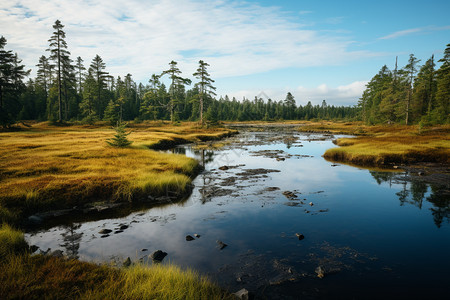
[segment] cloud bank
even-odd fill
[[[153,1],[131,0],[125,2],[116,0],[102,1],[79,0],[75,1],[42,0],[37,4],[35,0],[11,0],[0,2],[0,24],[1,32],[8,40],[8,48],[16,51],[28,67],[34,67],[41,55],[47,55],[48,40],[52,33],[52,26],[57,18],[65,25],[69,50],[72,54],[72,60],[81,55],[87,66],[97,53],[106,61],[107,71],[116,76],[131,73],[136,80],[146,82],[152,73],[158,73],[166,69],[171,59],[179,62],[180,69],[188,76],[196,70],[198,60],[202,59],[210,64],[211,75],[216,78],[253,74],[288,67],[302,68],[314,66],[337,65],[360,58],[373,55],[365,51],[351,51],[352,40],[345,36],[314,30],[301,23],[301,13],[296,19],[286,16],[279,8],[262,6],[238,1],[157,0]]]

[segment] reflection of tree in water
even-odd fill
[[[195,150],[194,152],[195,156],[200,158],[200,162],[203,167],[205,167],[206,164],[213,162],[214,158],[214,151],[210,150],[200,149],[202,150]]]
[[[60,246],[65,248],[67,256],[72,259],[77,259],[79,258],[78,253],[83,232],[77,233],[76,230],[80,228],[82,224],[75,224],[71,223],[70,225],[64,226],[66,231],[62,234],[64,242],[64,243],[60,245]]]
[[[388,182],[390,186],[394,183],[402,185],[402,190],[396,193],[400,202],[400,205],[410,204],[422,209],[423,201],[426,200],[434,206],[429,210],[431,210],[434,222],[439,229],[445,219],[450,224],[450,200],[447,194],[443,193],[444,187],[426,183],[422,181],[411,179],[406,172],[404,173],[383,172],[375,171],[369,171],[379,185],[384,182]],[[430,192],[429,196],[425,195]]]

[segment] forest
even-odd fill
[[[411,54],[407,65],[401,69],[389,70],[386,65],[372,78],[356,106],[340,106],[328,105],[325,99],[319,104],[297,105],[293,95],[289,91],[284,99],[275,100],[256,97],[252,100],[224,97],[216,98],[214,82],[207,70],[209,65],[200,59],[198,69],[191,75],[197,79],[191,89],[192,79],[182,77],[176,61],[170,61],[168,69],[158,74],[151,74],[148,84],[136,83],[130,73],[116,78],[107,72],[106,64],[98,54],[93,58],[88,68],[84,66],[84,61],[80,56],[73,60],[69,51],[63,25],[58,19],[53,26],[53,34],[48,41],[48,56],[42,55],[36,65],[37,69],[36,77],[25,80],[32,71],[25,68],[17,53],[6,49],[7,41],[5,37],[0,37],[0,125],[7,128],[18,121],[25,120],[49,121],[53,123],[64,122],[78,122],[90,124],[102,120],[115,124],[120,121],[167,120],[174,122],[187,120],[203,122],[265,120],[359,120],[369,124],[389,124],[393,123],[408,124],[419,123],[426,124],[449,123],[448,106],[450,94],[450,43],[446,48],[443,58],[437,61],[443,64],[436,70],[434,55],[422,66],[418,65],[420,61]],[[163,76],[171,82],[168,88],[162,81]]]

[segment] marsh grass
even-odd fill
[[[136,265],[129,268],[118,268],[73,260],[68,260],[49,256],[20,254],[22,255],[9,255],[6,260],[0,263],[2,270],[0,274],[0,299],[13,299],[17,298],[24,299],[232,299],[229,294],[222,290],[206,278],[191,270],[185,270],[173,265]]]
[[[351,138],[340,138],[335,143],[340,147],[329,149],[325,152],[324,157],[329,160],[353,163],[357,165],[385,165],[406,163],[431,162],[450,163],[450,126],[446,125],[434,127],[421,128],[419,125],[415,126],[403,126],[399,125],[387,126],[366,126],[359,123],[343,123],[321,122],[303,126],[298,130],[305,131],[316,131],[357,135],[357,137]]]
[[[25,240],[23,233],[19,231],[14,229],[10,226],[4,223],[0,228],[0,262],[2,261],[11,255],[17,253],[22,253],[24,252],[29,248]]]
[[[128,200],[138,200],[148,195],[157,196],[171,193],[183,194],[189,190],[192,176],[198,171],[199,165],[194,159],[181,155],[164,153],[150,150],[151,146],[164,144],[170,147],[182,142],[188,142],[219,138],[231,134],[228,130],[216,128],[212,129],[195,128],[192,123],[183,123],[177,126],[158,123],[129,124],[130,133],[129,138],[133,143],[131,147],[125,148],[110,147],[104,142],[115,134],[111,127],[94,125],[55,127],[45,123],[37,123],[18,132],[0,132],[0,216],[2,221],[12,222],[32,213],[53,209],[70,208],[101,200],[113,201]]]

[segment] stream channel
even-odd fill
[[[48,228],[26,233],[26,237],[30,245],[36,245],[41,249],[63,250],[64,255],[88,261],[121,264],[128,256],[134,262],[152,263],[148,256],[157,249],[167,252],[162,264],[170,263],[197,270],[232,292],[245,288],[259,299],[386,298],[437,299],[450,293],[450,202],[447,194],[439,193],[444,187],[413,180],[406,171],[374,171],[326,161],[322,156],[326,149],[333,147],[332,140],[339,137],[315,133],[300,133],[289,128],[240,129],[240,134],[225,140],[225,146],[217,150],[197,150],[191,145],[183,145],[171,150],[198,159],[206,169],[194,179],[195,188],[189,198],[180,202],[132,212],[126,216],[90,221],[71,221]],[[103,229],[113,230],[109,235],[98,233]],[[187,241],[187,235],[193,236],[193,240]]]

